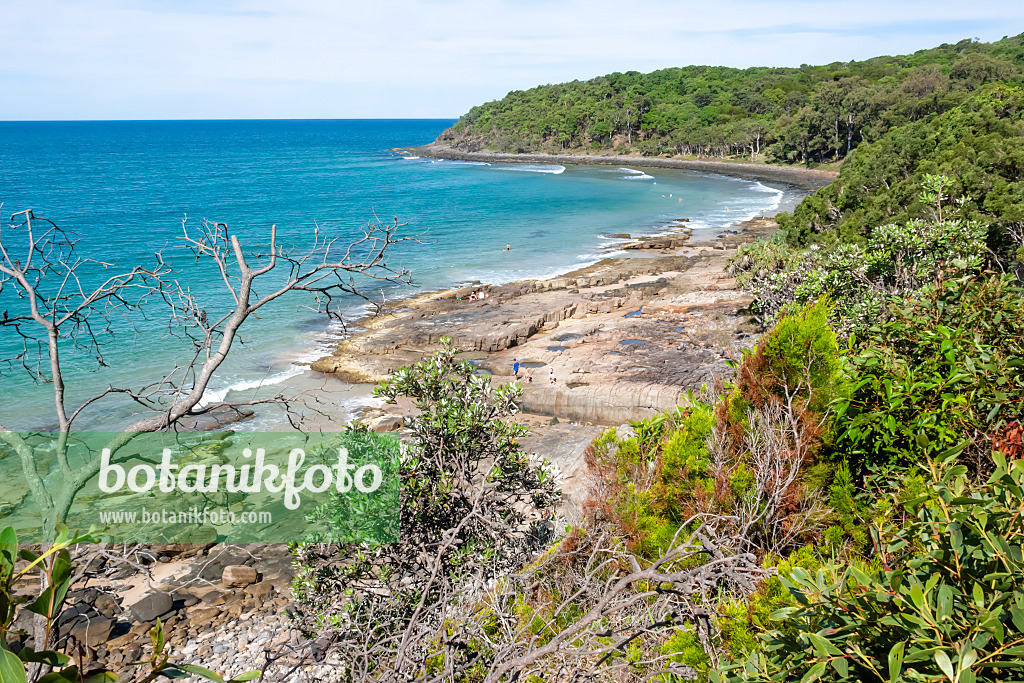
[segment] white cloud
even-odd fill
[[[329,2],[317,0],[95,0],[88,2],[68,0],[0,1],[4,20],[0,25],[0,95],[5,103],[0,118],[121,118],[457,116],[474,103],[503,96],[508,90],[632,69],[645,70],[696,63],[738,66],[819,63],[907,52],[976,35],[986,41],[1024,30],[1024,4],[1013,2],[880,2],[837,3],[806,0],[682,2],[663,0],[539,0],[527,3],[496,0],[399,0],[392,2]]]

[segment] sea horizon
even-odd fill
[[[390,150],[429,143],[454,119],[201,119],[195,120],[55,121],[0,122],[0,160],[11,170],[0,192],[6,214],[28,208],[79,234],[84,251],[114,247],[122,264],[144,260],[160,247],[174,247],[184,216],[193,227],[201,217],[226,222],[249,240],[265,239],[271,223],[277,223],[280,238],[298,246],[317,227],[350,241],[369,220],[406,223],[409,233],[424,232],[427,244],[396,247],[394,262],[410,269],[416,286],[374,286],[375,297],[387,300],[474,282],[499,284],[518,280],[553,277],[616,253],[616,234],[648,235],[663,232],[666,221],[686,216],[698,237],[709,237],[761,212],[774,213],[782,202],[804,194],[779,184],[684,171],[632,169],[626,157],[619,168],[545,164],[508,164],[420,159]],[[330,351],[344,333],[339,325],[310,314],[295,299],[268,313],[248,345],[235,350],[207,393],[210,400],[295,385],[303,390],[324,391],[328,386],[305,365]],[[87,358],[69,359],[80,380],[73,385],[83,393],[107,382],[136,381],[139,359],[171,365],[180,352],[152,326],[138,339],[116,342],[110,352],[116,368],[94,373]],[[46,426],[24,418],[44,413],[53,398],[14,368],[4,368],[0,380],[25,407],[13,424],[29,430]],[[101,409],[82,425],[115,429],[131,420],[131,411],[104,413]],[[182,271],[216,305],[223,295],[211,274]],[[366,403],[367,388],[346,386],[341,419]],[[353,319],[366,311],[365,303],[346,303],[346,313]],[[270,428],[284,424],[278,417],[239,428]]]

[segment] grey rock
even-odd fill
[[[97,616],[90,619],[83,618],[75,621],[68,631],[68,635],[77,641],[91,647],[95,647],[107,641],[117,621],[107,617]]]
[[[154,593],[144,597],[130,608],[135,619],[140,622],[150,622],[170,612],[173,607],[173,601],[171,595],[164,593]]]

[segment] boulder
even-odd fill
[[[222,610],[216,607],[206,607],[200,606],[188,611],[188,617],[191,622],[202,624],[210,621],[220,615]]]
[[[222,584],[228,587],[245,587],[258,581],[258,573],[254,568],[242,565],[231,565],[224,568],[222,576]]]
[[[245,593],[258,600],[262,600],[276,589],[271,582],[265,580],[248,586],[245,590]]]
[[[102,616],[97,616],[91,619],[81,619],[74,621],[67,632],[70,637],[89,647],[94,647],[107,642],[116,623],[114,619]]]
[[[131,607],[132,614],[138,622],[150,622],[170,612],[173,607],[173,600],[170,594],[164,593],[152,593],[142,598]]]

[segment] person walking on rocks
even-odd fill
[[[553,384],[557,381],[556,380],[553,367],[549,367],[549,383]]]
[[[532,377],[529,368],[525,369],[524,379],[525,379],[527,383],[532,383]]]
[[[513,361],[513,373],[516,379],[519,379],[519,376],[518,376],[520,364],[518,360],[514,358]]]

